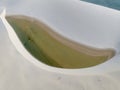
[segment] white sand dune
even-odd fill
[[[28,7],[36,5],[36,6],[31,9],[32,10],[36,7],[40,7],[30,16],[40,17],[38,18],[42,20],[53,28],[58,32],[66,37],[78,42],[79,43],[83,43],[94,47],[103,48],[112,48],[116,50],[116,55],[110,60],[100,65],[88,68],[78,69],[64,69],[56,68],[49,66],[46,65],[38,61],[33,57],[27,51],[22,45],[21,43],[10,24],[6,21],[5,16],[6,14],[4,9],[0,16],[0,17],[2,21],[0,21],[0,53],[0,89],[3,90],[120,90],[120,65],[119,42],[120,38],[119,31],[120,33],[119,26],[120,13],[119,11],[103,7],[91,4],[76,0],[59,0],[61,1],[53,0],[52,1],[44,0],[38,1],[39,3],[37,4],[37,0],[35,0],[33,4],[30,2],[31,5],[28,5]],[[29,11],[18,11],[17,12],[18,8],[15,13],[22,14],[29,14],[26,12],[32,13],[32,12],[28,10]],[[12,5],[9,10],[12,10],[13,6],[15,8],[11,13],[15,11],[16,8]],[[37,10],[39,10],[39,13],[36,13]],[[26,5],[24,3],[22,7]]]

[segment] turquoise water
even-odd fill
[[[85,1],[93,3],[107,7],[115,9],[120,10],[120,0],[83,0],[81,1]]]

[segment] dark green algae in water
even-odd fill
[[[31,54],[32,55],[40,61],[46,64],[54,67],[65,68],[84,68],[97,65],[102,63],[106,61],[111,58],[114,54],[115,53],[114,50],[111,49],[101,50],[93,48],[87,47],[83,45],[77,44],[76,46],[76,43],[60,36],[61,35],[57,34],[50,28],[46,25],[35,19],[27,16],[18,15],[15,15],[11,16],[6,16],[7,21],[8,21],[13,28],[24,46]],[[61,42],[59,39],[56,39],[59,38],[65,42],[69,42],[67,43],[69,44]],[[72,43],[74,47],[70,46],[69,43]],[[80,50],[74,49],[78,47],[83,47],[80,49],[81,48],[77,48]],[[57,35],[57,37],[58,38],[52,37],[55,35]],[[84,49],[84,52],[82,48],[86,48],[88,49]],[[50,33],[51,31],[52,35]],[[93,55],[91,54],[92,52],[93,54]]]

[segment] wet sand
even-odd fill
[[[40,61],[42,61],[42,62],[52,66],[64,68],[83,68],[92,66],[100,64],[106,61],[112,57],[114,56],[115,52],[113,49],[101,49],[90,47],[86,45],[80,44],[76,42],[70,40],[62,36],[56,32],[51,29],[50,27],[39,21],[34,18],[33,18],[26,16],[18,15],[15,15],[11,16],[7,16],[6,18],[10,24],[11,24],[19,38],[27,50],[35,57]]]

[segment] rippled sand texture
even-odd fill
[[[11,25],[14,29],[19,38],[27,50],[35,57],[40,61],[46,64],[57,67],[66,68],[83,68],[92,66],[100,64],[111,58],[114,54],[115,53],[114,50],[110,49],[103,50],[89,47],[85,46],[86,45],[79,44],[68,39],[60,35],[55,32],[49,27],[41,22],[33,18],[26,16],[18,15],[14,15],[12,16],[7,16],[6,18]]]

